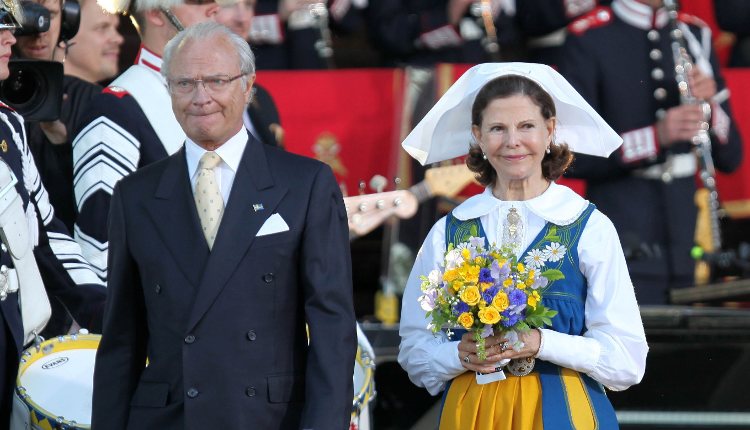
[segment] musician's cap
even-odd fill
[[[607,157],[622,144],[622,139],[563,77],[557,71],[546,65],[531,63],[487,63],[472,67],[456,81],[417,125],[402,143],[403,148],[420,163],[424,165],[466,155],[473,139],[471,132],[471,109],[477,94],[484,85],[496,78],[508,75],[518,75],[534,81],[550,94],[555,104],[557,123],[555,132],[557,142],[568,144],[572,151],[596,156]]]
[[[0,0],[0,30],[4,30],[20,28],[20,23],[22,20],[22,11],[20,5],[17,0]]]
[[[134,12],[141,12],[156,9],[164,9],[168,10],[176,6],[187,4],[195,5],[206,4],[214,0],[97,0],[97,3],[107,12],[113,14],[130,14]],[[238,2],[238,0],[215,0],[220,6],[230,6]]]

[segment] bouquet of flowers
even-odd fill
[[[551,250],[555,255],[545,256],[544,251],[532,250],[525,259],[526,264],[517,260],[510,247],[498,248],[493,246],[484,249],[485,238],[472,237],[466,242],[449,246],[440,267],[421,277],[421,289],[423,293],[419,298],[420,304],[431,320],[429,327],[435,334],[444,329],[464,329],[472,333],[478,344],[478,355],[482,360],[486,359],[484,338],[502,332],[509,341],[510,346],[517,350],[524,346],[518,335],[525,331],[551,324],[551,320],[558,312],[541,305],[543,289],[552,281],[565,278],[560,270],[543,268],[545,261],[561,258],[559,246]]]

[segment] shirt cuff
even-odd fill
[[[622,134],[623,142],[621,150],[623,163],[628,164],[656,158],[659,152],[659,148],[656,133],[656,128],[653,126],[646,127],[630,131]]]
[[[591,373],[595,368],[601,353],[601,347],[598,341],[594,339],[578,336],[568,335],[549,329],[541,329],[544,337],[544,348],[539,353],[538,358],[558,365],[562,367],[569,368],[584,373]]]
[[[253,19],[249,34],[249,38],[253,43],[262,44],[281,44],[284,39],[283,29],[278,14],[269,14],[267,15],[256,15]]]

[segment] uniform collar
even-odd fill
[[[498,199],[493,195],[491,187],[487,187],[484,192],[468,199],[460,205],[453,211],[453,215],[460,220],[466,220],[484,216],[500,207],[510,204],[523,205],[533,213],[546,221],[562,226],[571,224],[585,211],[589,202],[578,195],[569,188],[552,182],[546,191],[539,196],[525,201],[511,202]]]
[[[137,56],[135,60],[135,64],[145,66],[151,69],[160,74],[161,69],[163,61],[161,57],[152,51],[148,49],[145,45],[141,45]]]
[[[663,28],[668,22],[668,15],[666,10],[662,7],[655,11],[649,6],[633,0],[614,0],[611,7],[616,16],[632,26],[645,30],[649,30],[653,28]]]

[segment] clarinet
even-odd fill
[[[682,31],[678,25],[678,7],[677,0],[664,0],[664,6],[668,13],[671,39],[671,44],[675,65],[675,75],[680,96],[680,104],[696,104],[700,106],[703,113],[703,118],[700,124],[700,129],[692,139],[699,164],[699,174],[702,184],[708,192],[708,203],[713,251],[721,251],[722,243],[720,227],[720,204],[715,177],[715,169],[711,151],[711,143],[709,131],[711,116],[711,104],[704,100],[698,100],[692,93],[688,80],[688,75],[693,66]]]
[[[320,39],[316,41],[314,45],[319,56],[324,60],[329,68],[333,68],[332,59],[333,61],[333,55],[332,40],[329,25],[329,14],[325,2],[317,2],[310,6],[309,9],[310,13],[313,17],[320,33]]]

